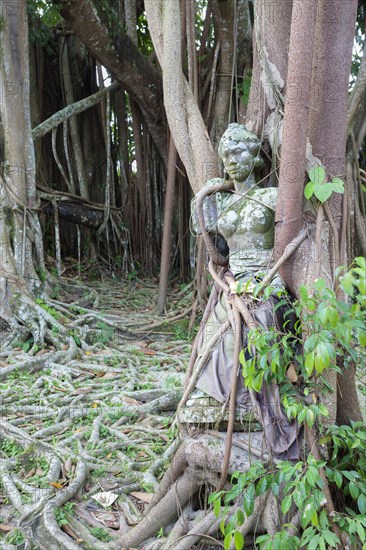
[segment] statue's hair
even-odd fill
[[[259,155],[261,145],[260,141],[256,135],[248,130],[245,125],[241,125],[237,123],[231,123],[226,130],[222,136],[219,144],[218,151],[220,158],[223,159],[223,156],[226,145],[232,142],[236,142],[238,143],[243,142],[247,145],[248,149],[255,159],[255,165],[258,167],[263,165],[263,161]]]

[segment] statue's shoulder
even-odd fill
[[[226,181],[222,178],[214,178],[207,180],[205,184],[204,185],[205,188],[217,185],[223,185],[225,182]]]
[[[258,188],[252,191],[252,197],[259,201],[271,209],[275,209],[278,197],[278,187],[269,187],[267,188]]]

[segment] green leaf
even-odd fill
[[[299,507],[299,510],[302,506],[303,502],[303,496],[301,492],[297,490],[295,490],[293,494],[293,499],[298,509]]]
[[[310,486],[315,487],[317,479],[319,478],[319,474],[317,468],[316,470],[315,466],[309,466],[306,475],[306,479]]]
[[[317,534],[311,539],[308,546],[308,550],[317,550],[320,536],[321,535]]]
[[[229,550],[231,544],[232,538],[233,537],[232,533],[229,533],[225,536],[224,541],[224,548],[225,550]]]
[[[353,284],[354,282],[354,278],[350,272],[347,272],[340,280],[340,285],[343,291],[347,294],[351,296],[352,296],[354,292],[354,288]]]
[[[334,473],[334,481],[338,488],[340,488],[342,485],[342,475],[337,469]]]
[[[315,357],[315,366],[316,372],[320,374],[324,369],[325,367],[321,354],[317,353]]]
[[[239,509],[236,514],[237,522],[238,525],[240,526],[244,524],[245,518],[243,511]]]
[[[360,513],[364,515],[366,514],[366,496],[362,493],[361,493],[358,498],[357,503]]]
[[[309,200],[313,194],[314,192],[315,183],[313,181],[309,181],[305,187],[304,192],[305,197]]]
[[[260,535],[260,536],[256,538],[256,543],[257,545],[263,543],[263,542],[267,542],[271,537],[271,536],[267,534],[265,535]]]
[[[258,373],[252,382],[252,387],[255,391],[259,393],[261,389],[264,372],[263,371],[259,373]]]
[[[323,167],[321,166],[316,166],[309,171],[309,176],[310,180],[316,184],[322,184],[325,178],[325,171]]]
[[[310,526],[304,531],[301,540],[301,544],[302,546],[307,544],[314,536],[316,532],[314,528],[315,527]]]
[[[365,538],[365,531],[363,527],[360,522],[357,522],[357,528],[356,528],[358,536],[359,536],[361,543],[364,543],[366,539]]]
[[[266,477],[263,477],[259,482],[257,485],[256,492],[257,495],[261,495],[262,494],[266,491],[267,485],[267,481]]]
[[[244,509],[245,512],[248,518],[251,515],[254,509],[254,492],[255,490],[254,485],[249,485],[249,486],[245,492],[243,501]]]
[[[322,325],[325,326],[328,320],[329,314],[329,306],[325,307],[319,311],[319,318],[320,320]]]
[[[333,178],[332,182],[331,183],[333,187],[333,191],[339,193],[344,193],[344,183],[342,179],[338,178]]]
[[[312,352],[308,353],[305,359],[305,368],[306,372],[309,377],[311,376],[314,369],[314,363],[315,355],[313,350]]]
[[[338,537],[332,532],[329,530],[322,530],[322,534],[327,543],[332,547],[337,547],[337,546],[339,543],[340,542]]]
[[[282,502],[281,507],[282,512],[285,516],[289,510],[291,506],[292,500],[292,494],[285,496]]]
[[[299,290],[301,299],[304,301],[306,301],[308,298],[308,291],[306,286],[302,285],[301,285]]]
[[[311,519],[312,524],[317,527],[319,526],[319,524],[318,515],[316,511],[315,510]]]
[[[339,317],[337,310],[333,307],[329,307],[328,312],[328,319],[332,326],[334,326],[338,323]]]
[[[303,511],[303,513],[301,517],[301,526],[304,528],[309,524],[314,514],[315,510],[314,503],[312,502],[307,502],[307,503]]]
[[[314,412],[310,409],[308,409],[306,413],[306,421],[309,427],[312,427],[315,421],[315,416]]]
[[[235,545],[236,550],[242,550],[244,546],[244,538],[242,534],[238,531],[235,531],[234,535],[234,539]]]
[[[216,500],[214,504],[214,513],[217,519],[219,517],[221,509],[221,503],[220,498]]]
[[[331,183],[325,183],[319,186],[315,186],[314,190],[314,194],[321,203],[323,203],[331,196],[332,192],[332,187]]]
[[[360,267],[363,269],[366,269],[366,259],[364,257],[360,256],[355,258],[355,263]]]
[[[352,481],[349,484],[349,490],[352,497],[352,498],[356,500],[358,498],[359,494],[359,490],[357,485]]]
[[[358,329],[357,332],[359,343],[361,347],[366,347],[366,332],[362,330]]]

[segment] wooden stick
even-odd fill
[[[300,232],[286,247],[283,253],[273,267],[264,278],[260,284],[260,286],[265,286],[269,284],[279,269],[283,264],[294,252],[298,247],[305,239],[307,236],[307,232],[304,227]]]

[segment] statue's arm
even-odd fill
[[[212,233],[216,233],[218,220],[221,214],[221,206],[222,202],[219,196],[222,193],[214,193],[204,199],[203,203],[204,229],[206,232]],[[200,226],[197,209],[197,202],[195,197],[191,203],[191,215],[193,232],[197,235],[201,235],[203,232],[203,228]],[[224,180],[220,178],[214,178],[206,182],[205,187],[216,185],[224,183]]]

